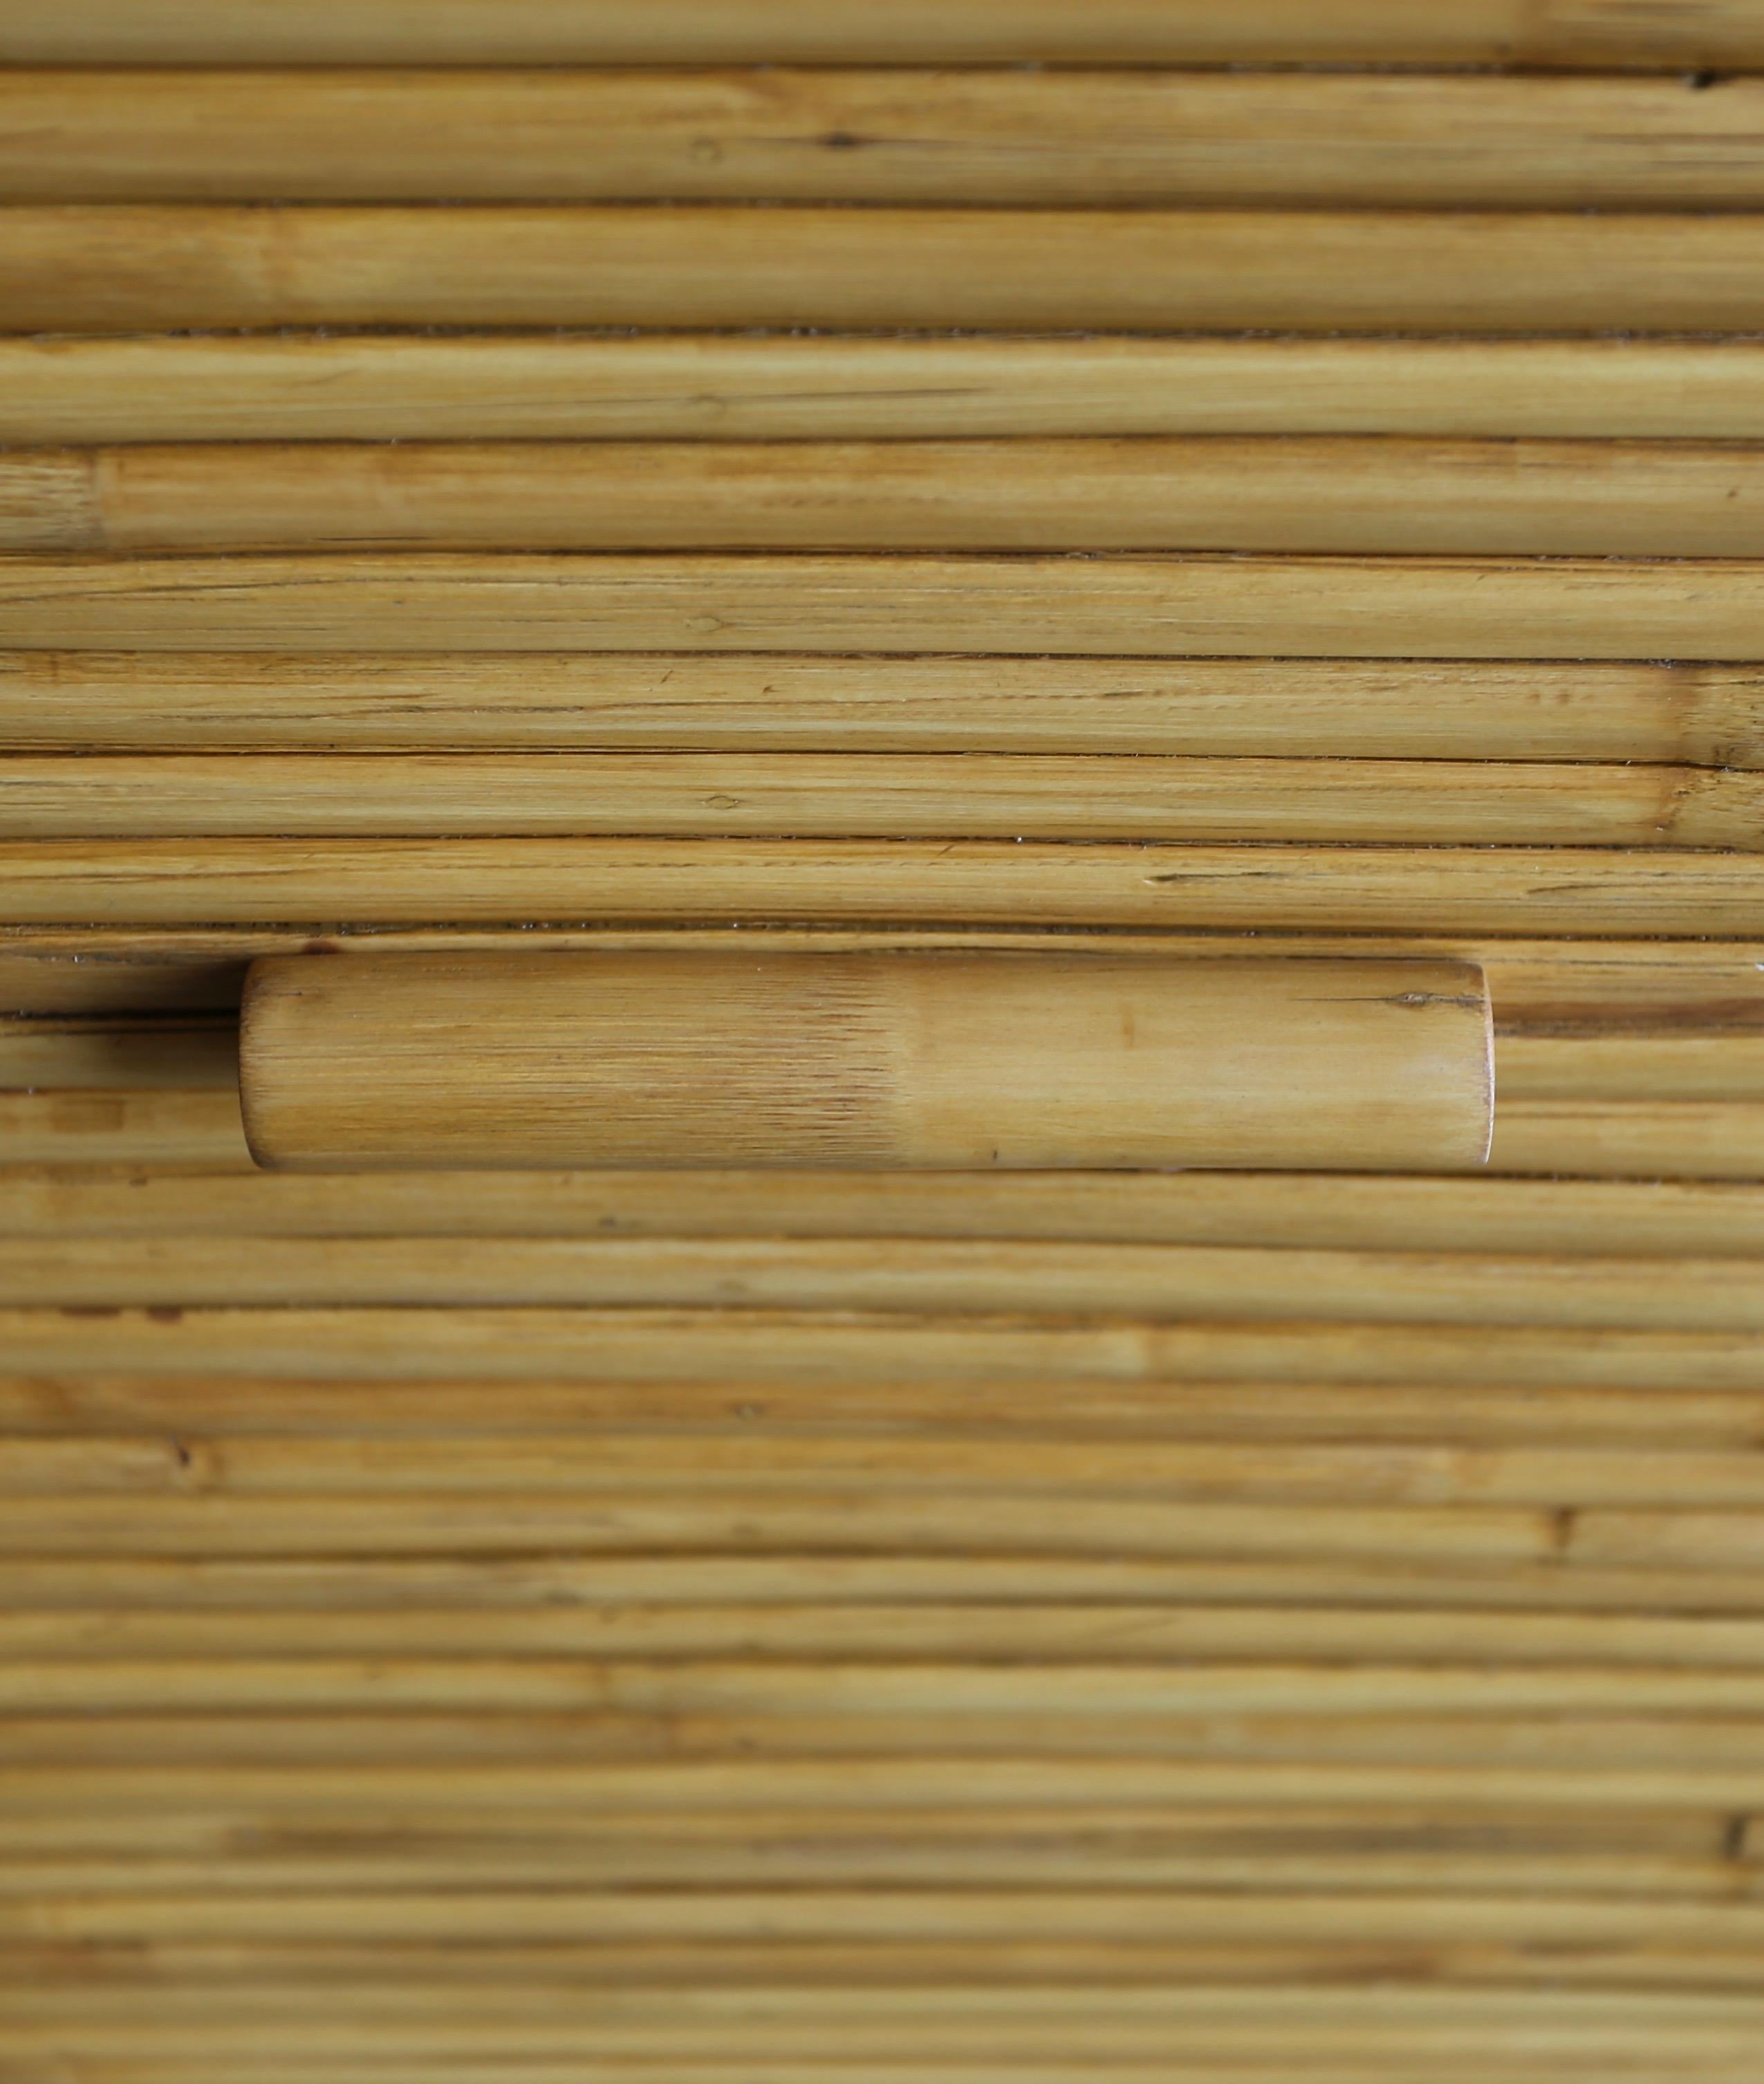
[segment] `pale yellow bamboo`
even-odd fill
[[[11,839],[97,840],[119,836],[354,834],[372,838],[439,835],[872,837],[1372,842],[1764,849],[1764,780],[1752,773],[1665,765],[1088,756],[696,752],[649,753],[252,755],[0,755],[0,829]]]
[[[778,917],[798,920],[1320,930],[1363,934],[1748,935],[1764,933],[1764,887],[1750,854],[1580,849],[1016,845],[1005,841],[740,841],[598,838],[0,841],[0,914],[15,922],[155,925],[348,919],[367,924],[504,923],[512,919],[656,921]]]
[[[0,1091],[0,1164],[183,1164],[250,1167],[235,1094],[223,1086],[198,1091],[131,1085],[108,1089]]]
[[[514,1664],[526,1658],[896,1660],[1089,1667],[1120,1663],[1184,1667],[1196,1659],[1553,1667],[1764,1669],[1764,1618],[1353,1608],[963,1604],[954,1599],[932,1604],[719,1605],[628,1609],[483,1607],[369,1609],[141,1608],[16,1611],[0,1616],[0,1654],[12,1684],[11,1661],[66,1659],[69,1671],[151,1658],[179,1659],[172,1675],[214,1659],[224,1671],[236,1659],[397,1658],[429,1661],[490,1654]],[[481,1688],[463,1704],[481,1709],[487,1695]]]
[[[248,963],[260,955],[309,952],[357,953],[666,949],[739,951],[761,933],[767,949],[804,951],[982,950],[1135,952],[1172,959],[1248,958],[1439,959],[1474,962],[1488,972],[1501,1031],[1548,1036],[1595,1035],[1605,1029],[1655,1035],[1749,1027],[1764,1015],[1764,941],[1493,938],[1424,929],[1391,935],[1319,932],[1137,930],[1130,944],[1105,927],[973,925],[765,924],[738,928],[664,923],[560,926],[532,924],[528,906],[511,910],[523,923],[307,932],[265,926],[11,927],[0,948],[0,997],[18,1013],[53,1016],[235,1014]],[[1285,857],[1264,849],[1253,862],[1266,870]],[[829,858],[817,847],[809,855],[824,876]],[[1074,871],[1086,856],[1062,854]],[[754,917],[765,907],[725,906]],[[1342,856],[1325,857],[1338,874]]]
[[[1694,1178],[1764,1180],[1764,1106],[1753,1102],[1699,1100],[1546,1099],[1520,1098],[1500,1109],[1490,1163],[1495,1169],[1521,1173],[1577,1174],[1585,1177]]]
[[[835,1313],[524,1308],[517,1319],[495,1309],[233,1308],[211,1311],[172,1305],[83,1315],[53,1309],[0,1311],[0,1348],[18,1372],[355,1382],[717,1383],[752,1394],[762,1385],[895,1383],[923,1374],[952,1387],[980,1380],[995,1388],[1065,1379],[1075,1396],[1120,1383],[1300,1383],[1678,1389],[1690,1379],[1707,1391],[1764,1389],[1764,1346],[1751,1334],[1583,1328],[1169,1322]]]
[[[885,1239],[379,1237],[214,1236],[88,1237],[74,1253],[61,1239],[0,1238],[0,1304],[141,1305],[184,1302],[199,1307],[467,1306],[481,1308],[600,1307],[869,1311],[905,1314],[1048,1312],[1159,1320],[1299,1319],[1375,1324],[1500,1324],[1764,1332],[1764,1287],[1756,1261],[1719,1258],[1611,1259],[1130,1243]]]
[[[201,1024],[156,1022],[121,1023],[107,1021],[0,1017],[0,1090],[27,1089],[37,1092],[67,1090],[129,1091],[176,1089],[189,1092],[232,1088],[237,1076],[236,1036],[231,1023],[219,1019]]]
[[[1734,560],[1630,561],[1187,556],[1147,558],[432,554],[145,559],[0,558],[0,649],[63,648],[73,628],[94,648],[317,652],[757,650],[1239,656],[1744,659],[1764,654],[1764,561]]]
[[[774,549],[871,551],[1241,550],[1288,553],[1757,557],[1764,549],[1764,460],[1740,444],[1516,441],[1457,443],[1285,435],[989,442],[193,444],[16,451],[0,455],[0,548],[10,551],[518,550]]]
[[[1764,1258],[1764,1188],[1724,1184],[1429,1179],[1283,1173],[935,1175],[621,1172],[326,1176],[197,1171],[15,1167],[0,1174],[0,1236],[49,1240],[167,1235],[229,1237],[688,1237],[992,1239],[1173,1245],[1724,1259]],[[1502,1077],[1515,1040],[1496,1044]]]
[[[1690,93],[1682,78],[1432,77],[1127,72],[731,71],[230,71],[208,66],[194,71],[33,70],[0,77],[0,197],[7,201],[666,201],[735,199],[1049,205],[1228,203],[1512,206],[1744,206],[1764,201],[1764,95],[1753,81],[1724,81],[1720,93]]]
[[[173,2055],[163,2060],[134,2052],[80,2061],[78,2084],[309,2084],[311,2064],[263,2056],[261,2040],[217,2062]],[[1002,2065],[964,2062],[970,2084],[1088,2084],[1096,2071],[1089,2056],[1048,2059],[1044,2048],[1033,2061],[1011,2061]],[[405,2061],[397,2053],[361,2062],[329,2055],[322,2064],[326,2084],[428,2084],[435,2073],[435,2056]],[[1111,2061],[1109,2068],[1122,2084],[1214,2084],[1219,2069],[1211,2056],[1193,2064],[1181,2055],[1141,2062]],[[898,2064],[859,2068],[835,2056],[825,2061],[792,2061],[795,2084],[901,2084]],[[541,2056],[520,2062],[521,2084],[624,2084],[618,2069],[549,2062]],[[1451,2050],[1432,2049],[1421,2069],[1380,2070],[1381,2077],[1425,2078],[1427,2084],[1482,2084],[1486,2073]],[[647,2084],[728,2084],[728,2063],[713,2059],[646,2061]],[[1363,2048],[1338,2061],[1300,2058],[1312,2084],[1366,2084],[1368,2052]],[[1558,2084],[1560,2057],[1541,2062],[1503,2052],[1501,2074],[1516,2084]],[[445,2060],[458,2084],[507,2084],[509,2069],[493,2053],[481,2059]],[[1232,2060],[1232,2084],[1290,2084],[1291,2060],[1244,2062]],[[64,2056],[55,2053],[33,2067],[13,2065],[20,2084],[67,2084],[72,2073]],[[1675,2072],[1692,2084],[1751,2084],[1745,2065],[1685,2067],[1680,2061]]]
[[[586,439],[1291,434],[1744,439],[1764,436],[1754,343],[1715,340],[1035,338],[546,334],[462,337],[0,337],[0,438],[23,444],[264,439]]]
[[[312,0],[296,12],[224,1],[15,0],[0,33],[0,58],[15,63],[627,64],[826,62],[1276,63],[1546,64],[1693,67],[1764,63],[1764,33],[1748,0],[1711,0],[1643,16],[1618,0],[1455,0],[1420,13],[1405,0],[1256,0],[1223,16],[1206,0],[1099,0],[1077,11],[1061,0],[897,0],[884,11],[844,0],[659,0],[641,11],[606,0],[431,0],[416,15],[394,0]]]
[[[1586,1103],[1692,1102],[1711,1105],[1764,1107],[1764,1027],[1720,1034],[1682,1033],[1667,1036],[1588,1035],[1536,1038],[1516,1034],[1503,1040],[1499,1058],[1503,1100]]]
[[[1668,766],[1764,767],[1764,673],[1755,668],[1690,664],[1203,659],[1160,663],[1085,659],[710,657],[691,654],[376,656],[32,652],[0,653],[0,746],[37,752],[603,750],[1254,756],[1647,762]]]
[[[915,1499],[931,1513],[939,1500],[967,1498],[982,1519],[995,1503],[1010,1510],[1039,1489],[1079,1512],[1100,1498],[1247,1502],[1285,1498],[1328,1505],[1356,1500],[1412,1505],[1625,1506],[1736,1510],[1758,1505],[1764,1483],[1754,1455],[1639,1446],[1569,1447],[1535,1443],[1378,1442],[1056,1438],[795,1438],[750,1429],[751,1437],[674,1439],[652,1433],[485,1434],[450,1438],[235,1434],[167,1442],[136,1434],[0,1439],[0,1490],[59,1500],[77,1514],[95,1494],[136,1502],[283,1498],[291,1522],[303,1507],[320,1521],[331,1497],[375,1498],[391,1514],[433,1512],[445,1493],[503,1502],[518,1495],[610,1497],[637,1511],[702,1494],[707,1512],[723,1510],[731,1495],[786,1516],[849,1492],[884,1514]]]
[[[384,205],[100,203],[11,205],[0,219],[9,330],[106,333],[308,326],[602,327],[1334,332],[1736,332],[1764,325],[1756,221],[1732,214],[1423,212],[1061,210],[819,206],[520,205]]]

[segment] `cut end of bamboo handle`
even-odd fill
[[[1485,1162],[1493,1125],[1491,1027],[1485,978],[1474,965],[1423,961],[1172,962],[1132,955],[594,953],[269,958],[253,965],[242,1015],[241,1088],[248,1138],[260,1167],[316,1171],[634,1167],[1455,1169]]]

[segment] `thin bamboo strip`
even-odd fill
[[[174,1682],[206,1658],[231,1670],[238,1660],[307,1659],[410,1658],[438,1670],[443,1659],[492,1657],[513,1667],[528,1659],[821,1659],[848,1664],[879,1661],[1046,1667],[1250,1662],[1479,1664],[1532,1668],[1764,1669],[1764,1618],[1355,1607],[963,1603],[957,1596],[933,1603],[672,1606],[642,1608],[470,1606],[368,1608],[161,1607],[22,1608],[0,1613],[0,1659],[135,1668],[147,1659],[175,1660]],[[479,1710],[488,1696],[481,1689],[461,1704]]]
[[[402,1735],[396,1725],[405,1710],[454,1710],[464,1718],[447,1740],[464,1759],[481,1760],[484,1726],[559,1711],[605,1718],[613,1742],[649,1751],[738,1752],[750,1728],[759,1747],[808,1756],[816,1747],[900,1753],[975,1749],[1030,1756],[1045,1750],[1148,1751],[1188,1724],[1223,1715],[1328,1723],[1395,1718],[1411,1756],[1456,1756],[1460,1763],[1505,1756],[1505,1732],[1537,1718],[1542,1750],[1558,1718],[1575,1724],[1554,1763],[1573,1763],[1577,1739],[1588,1765],[1703,1763],[1738,1771],[1764,1765],[1764,1671],[1625,1667],[1457,1667],[1440,1661],[1406,1667],[1230,1664],[1019,1666],[759,1662],[621,1665],[586,1658],[500,1658],[491,1650],[456,1658],[304,1657],[10,1660],[0,1665],[0,1702],[30,1721],[70,1712],[165,1715],[171,1740],[202,1751],[201,1715],[209,1710],[363,1712],[394,1722],[383,1734],[392,1761],[422,1756],[422,1734]],[[145,1728],[108,1732],[122,1763],[147,1754],[151,1733]],[[1234,1729],[1223,1736],[1226,1751],[1255,1752],[1254,1734]],[[548,1738],[553,1755],[575,1751],[574,1726]],[[540,1727],[520,1732],[521,1747],[543,1753],[549,1735]],[[1285,1735],[1287,1756],[1308,1756],[1307,1730]],[[53,1747],[57,1733],[26,1726],[20,1739]],[[299,1756],[300,1733],[263,1731],[271,1747],[286,1739]],[[1600,1743],[1599,1722],[1615,1720],[1617,1750]],[[1376,1747],[1381,1733],[1348,1730],[1347,1741]],[[67,1751],[39,1751],[39,1763],[75,1762]]]
[[[0,1089],[134,1091],[178,1088],[190,1091],[231,1087],[237,1078],[237,1035],[230,1022],[129,1023],[95,1020],[8,1019],[0,1015]]]
[[[1132,951],[1172,959],[1338,956],[1350,959],[1438,959],[1477,963],[1490,976],[1499,1033],[1592,1036],[1606,1031],[1664,1037],[1677,1031],[1750,1029],[1764,1014],[1764,941],[1587,939],[1584,919],[1571,940],[1442,935],[1433,926],[1393,938],[1352,934],[1162,930],[1139,926],[1128,940],[1118,931],[1019,923],[997,926],[794,923],[788,918],[755,926],[633,923],[559,927],[531,922],[529,909],[520,924],[363,930],[196,926],[0,929],[0,1001],[15,1014],[235,1013],[248,964],[263,955],[619,949],[925,950]],[[829,858],[816,847],[808,854],[824,876]],[[1056,856],[1074,867],[1084,858],[1071,850]],[[1340,855],[1329,855],[1329,874],[1339,873]],[[1262,854],[1265,869],[1287,856]]]
[[[255,2046],[217,2064],[198,2060],[56,2055],[9,2065],[11,2084],[314,2084],[311,2064],[264,2057]],[[482,2060],[447,2061],[450,2084],[629,2084],[630,2065],[522,2058],[511,2064],[493,2055]],[[963,2065],[964,2084],[1089,2084],[1097,2073],[1093,2059],[1082,2055],[1075,2059]],[[761,2057],[755,2065],[719,2060],[645,2062],[646,2084],[776,2084],[777,2065]],[[794,2084],[919,2084],[923,2066],[888,2062],[853,2064],[837,2059],[791,2064]],[[395,2056],[359,2064],[346,2057],[326,2057],[321,2071],[325,2084],[430,2084],[436,2073],[432,2058],[407,2063]],[[1219,2073],[1214,2058],[1203,2058],[1198,2067],[1178,2056],[1147,2063],[1110,2063],[1111,2077],[1120,2084],[1215,2084]],[[1380,2067],[1382,2084],[1483,2084],[1486,2069],[1465,2066],[1454,2052],[1437,2049],[1416,2065]],[[1500,2073],[1512,2084],[1558,2084],[1560,2058],[1535,2061],[1503,2054]],[[1304,2062],[1309,2084],[1364,2084],[1363,2056],[1342,2064]],[[1291,2084],[1292,2064],[1234,2063],[1230,2072],[1234,2084]],[[1695,2084],[1752,2084],[1744,2065],[1723,2069],[1704,2063],[1675,2072]]]
[[[1500,1171],[1600,1177],[1764,1179],[1764,1106],[1746,1102],[1517,1099],[1498,1110],[1490,1167]]]
[[[1248,1247],[1720,1259],[1764,1258],[1764,1189],[1730,1183],[1580,1182],[1273,1174],[951,1173],[939,1175],[614,1172],[318,1175],[20,1167],[0,1169],[0,1237],[61,1239],[174,1235],[184,1237],[692,1237],[987,1239]],[[1503,1078],[1518,1037],[1501,1045]]]
[[[0,745],[11,751],[92,752],[617,751],[1069,754],[1649,762],[1667,766],[1764,767],[1764,674],[1755,668],[1669,664],[1206,659],[1157,665],[1094,659],[560,654],[395,657],[16,651],[0,654]]]
[[[176,559],[0,557],[0,647],[61,649],[74,628],[95,648],[320,652],[752,650],[1266,656],[1729,659],[1764,654],[1764,561],[1188,557],[1109,557],[522,555],[433,553]]]
[[[819,438],[1236,434],[1754,439],[1764,435],[1755,342],[1699,339],[1060,338],[559,334],[466,336],[0,337],[0,439],[16,443],[318,439]]]
[[[132,1084],[108,1089],[0,1091],[0,1164],[193,1164],[250,1169],[235,1091],[222,1087],[189,1091]]]
[[[181,925],[347,917],[376,924],[621,918],[652,921],[727,917],[1100,925],[1477,934],[1756,934],[1764,931],[1764,874],[1753,854],[1604,849],[1016,844],[1000,841],[905,841],[582,838],[0,841],[0,913],[15,922]]]
[[[1422,1614],[1448,1632],[1460,1612],[1542,1619],[1645,1614],[1672,1629],[1675,1654],[1686,1655],[1711,1632],[1736,1621],[1749,1626],[1764,1610],[1764,1595],[1754,1575],[1577,1568],[1569,1574],[1553,1562],[1406,1561],[1400,1575],[1375,1559],[936,1556],[718,1555],[708,1589],[705,1557],[606,1555],[561,1550],[524,1556],[167,1558],[27,1556],[0,1559],[0,1581],[21,1622],[52,1614],[72,1644],[86,1615],[161,1615],[176,1608],[193,1626],[200,1615],[251,1612],[262,1617],[269,1641],[284,1616],[309,1612],[365,1627],[369,1616],[478,1612],[491,1629],[509,1621],[515,1642],[522,1617],[558,1607],[597,1627],[612,1608],[629,1603],[647,1610],[630,1621],[664,1628],[670,1607],[702,1608],[711,1592],[733,1607],[757,1600],[784,1627],[792,1609],[840,1603],[859,1642],[867,1609],[896,1603],[933,1617],[939,1608],[984,1606],[1004,1626],[1014,1606],[1049,1602],[1098,1610],[1127,1603],[1151,1633],[1160,1607],[1233,1608],[1279,1603],[1317,1621],[1328,1607]]]
[[[1309,1322],[1625,1328],[1764,1334],[1764,1281],[1758,1261],[1348,1252],[1330,1249],[985,1239],[335,1236],[261,1238],[163,1233],[151,1237],[90,1237],[73,1253],[61,1239],[0,1238],[0,1307],[184,1306],[207,1309],[322,1307],[511,1308],[621,1307],[899,1313],[914,1317],[977,1313],[1126,1317],[1147,1322],[1300,1319]]]
[[[360,1945],[375,1942],[426,1961],[461,1958],[430,1951],[463,1938],[520,1960],[554,1946],[581,1968],[639,1947],[742,1946],[755,1939],[883,1947],[942,1938],[961,1946],[1119,1943],[1183,1949],[1323,1943],[1323,1935],[1346,1946],[1584,1946],[1592,1961],[1606,1948],[1639,1961],[1694,1946],[1733,1955],[1764,1946],[1764,1906],[1566,1897],[1180,1891],[940,1891],[823,1888],[705,1892],[504,1891],[474,1896],[335,1895],[310,1898],[242,1895],[218,1900],[147,1893],[62,1898],[45,1904],[27,1931],[9,1933],[9,1960],[51,1965],[41,1942],[68,1940],[102,1949],[142,1942],[152,1965],[180,1963],[197,1947],[220,1968],[235,1946],[251,1961],[263,1949],[286,1949],[287,1967],[358,1962]],[[100,1965],[122,1971],[128,1956],[100,1957]]]
[[[1685,1101],[1718,1104],[1764,1103],[1764,1031],[1742,1031],[1716,1036],[1686,1033],[1671,1037],[1580,1036],[1535,1038],[1520,1034],[1505,1038],[1499,1059],[1503,1100],[1591,1102]]]
[[[924,553],[1212,550],[1285,553],[1757,557],[1764,549],[1764,462],[1753,447],[1725,443],[1431,441],[1283,435],[989,441],[183,444],[0,452],[0,549],[134,554],[244,550],[778,550]]]
[[[1499,1937],[1467,1943],[1423,1940],[1424,1916],[1410,1941],[1357,1936],[1351,1925],[1331,1938],[1148,1940],[1136,1936],[973,1938],[945,1937],[934,1919],[925,1934],[879,1941],[774,1938],[689,1942],[608,1941],[458,1946],[401,1939],[377,1946],[349,1942],[179,1942],[84,1946],[78,1972],[54,1946],[16,1944],[0,1954],[0,1972],[12,1981],[54,1980],[78,1972],[100,1989],[210,1980],[227,1984],[357,1986],[383,1978],[513,1985],[575,1976],[587,1987],[791,1986],[825,1981],[843,1987],[880,1989],[952,1984],[981,1987],[1053,1983],[1082,1987],[1364,1981],[1521,1991],[1543,1982],[1569,1989],[1715,1989],[1755,1984],[1764,1950],[1711,1933],[1693,1951],[1646,1942],[1575,1945],[1552,1961],[1547,1947]],[[1341,1906],[1325,1902],[1321,1914],[1338,1917]]]
[[[8,201],[784,201],[1048,205],[1231,204],[1511,207],[1744,207],[1764,201],[1764,90],[1744,78],[1699,94],[1677,78],[1082,72],[789,71],[770,64],[759,71],[275,70],[30,70],[0,78],[0,197]]]
[[[1467,761],[1339,760],[931,754],[672,752],[449,754],[0,755],[0,828],[11,841],[285,835],[776,837],[1198,841],[1299,841],[1764,849],[1764,777],[1688,767]]]
[[[1011,1383],[990,1394],[984,1385],[910,1379],[857,1387],[846,1383],[624,1383],[418,1382],[403,1384],[219,1377],[121,1378],[62,1375],[49,1388],[29,1378],[0,1377],[0,1428],[23,1438],[157,1435],[347,1436],[354,1439],[564,1435],[589,1439],[676,1425],[699,1437],[824,1435],[1016,1442],[1030,1439],[1339,1442],[1395,1442],[1441,1449],[1534,1443],[1748,1452],[1764,1418],[1757,1391],[1673,1388],[1669,1398],[1644,1390],[1297,1383],[1160,1382],[1130,1388],[1058,1378]]]
[[[621,1509],[697,1491],[715,1511],[731,1493],[750,1502],[772,1497],[783,1514],[845,1492],[859,1492],[884,1512],[906,1500],[968,1499],[977,1515],[1041,1489],[1075,1510],[1098,1497],[1248,1501],[1281,1497],[1328,1504],[1350,1498],[1424,1506],[1463,1504],[1743,1508],[1764,1505],[1764,1476],[1753,1455],[1630,1447],[1249,1440],[790,1437],[751,1432],[744,1438],[639,1434],[375,1438],[252,1434],[163,1440],[133,1435],[0,1438],[0,1485],[8,1495],[36,1495],[53,1522],[54,1502],[84,1514],[93,1495],[141,1500],[304,1499],[318,1519],[329,1497],[374,1496],[390,1511],[435,1510],[435,1495],[612,1497]]]
[[[344,326],[764,328],[1409,333],[1745,332],[1764,324],[1758,220],[1730,214],[1440,212],[1061,210],[820,206],[519,205],[384,205],[97,203],[8,205],[0,214],[0,260],[10,331],[91,333]]]
[[[0,35],[0,61],[36,64],[555,64],[1054,62],[1131,65],[1291,63],[1733,67],[1764,64],[1764,35],[1747,0],[1696,0],[1693,6],[1641,15],[1620,0],[1458,0],[1419,15],[1406,0],[1354,0],[1347,6],[1312,0],[1254,0],[1224,19],[1204,0],[1100,0],[1079,14],[1058,0],[898,0],[882,14],[847,0],[810,6],[802,0],[666,0],[638,14],[611,0],[445,0],[413,15],[394,0],[312,0],[296,15],[204,0],[145,6],[138,0],[16,0]]]
[[[1068,1379],[1072,1385],[1174,1381],[1444,1385],[1677,1389],[1690,1379],[1705,1391],[1764,1389],[1764,1341],[1749,1333],[1567,1328],[1335,1324],[1308,1319],[1266,1324],[871,1314],[615,1309],[341,1308],[201,1310],[173,1305],[0,1311],[0,1347],[18,1372],[255,1378],[267,1381],[704,1383],[753,1390],[759,1383],[896,1383],[922,1373],[949,1385]]]

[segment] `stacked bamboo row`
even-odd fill
[[[1211,0],[716,0],[307,1],[13,0],[0,23],[0,2075],[6,2084],[680,2084],[1438,2080],[1753,2080],[1764,2024],[1764,9],[1757,2]],[[330,1179],[251,1171],[235,1090],[238,991],[260,954],[748,947],[1469,957],[1490,977],[1499,1103],[1490,1175],[507,1174]]]

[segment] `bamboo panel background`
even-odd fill
[[[0,31],[0,2070],[2,2084],[1078,2084],[1755,2081],[1764,2013],[1764,6],[1580,0],[659,0],[11,2]],[[1497,1024],[1495,1154],[1480,1173],[265,1175],[249,1166],[236,1095],[239,990],[261,954],[751,947],[1468,958],[1486,969]]]

